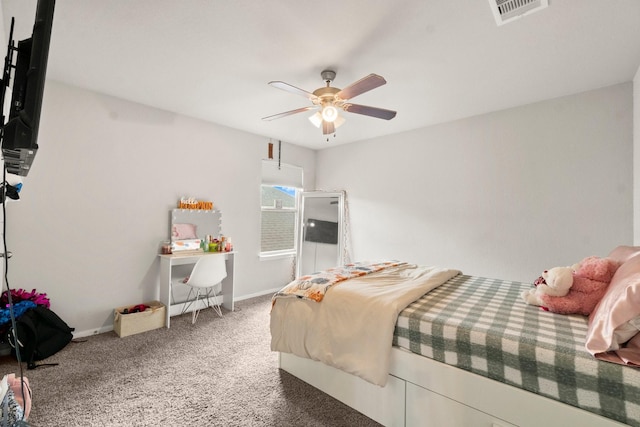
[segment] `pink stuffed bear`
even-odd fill
[[[586,258],[579,263],[573,275],[573,284],[566,295],[556,297],[548,295],[543,295],[540,297],[545,308],[552,312],[563,314],[581,314],[587,316],[591,313],[597,304],[603,297],[613,276],[620,264],[609,258],[601,258],[592,256]]]

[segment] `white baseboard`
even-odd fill
[[[281,287],[277,287],[279,288],[274,288],[269,290],[265,290],[255,293],[242,296],[234,298],[234,301],[239,301],[257,297],[269,294],[274,294],[281,289],[283,288]]]
[[[73,334],[74,339],[79,338],[81,338],[108,332],[113,331],[113,325],[109,325],[107,326],[103,326],[97,329],[86,330],[80,331],[74,331]]]
[[[106,325],[108,326],[103,326],[97,329],[93,329],[80,331],[74,331],[73,334],[74,339],[77,338],[82,338],[108,332],[113,331],[113,325]],[[269,294],[274,294],[283,287],[273,288],[274,289],[265,290],[255,293],[241,296],[234,298],[234,302],[240,301],[257,297]]]

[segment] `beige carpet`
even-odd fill
[[[173,317],[170,329],[160,329],[122,338],[111,332],[87,338],[86,342],[72,342],[64,349],[44,362],[58,362],[58,366],[24,370],[33,388],[33,409],[28,421],[32,427],[66,426],[379,426],[374,421],[277,368],[277,355],[269,350],[269,323],[270,295],[236,303],[235,312],[224,311],[224,318],[218,318],[211,308],[202,312],[195,326],[190,324],[190,315]],[[19,372],[14,357],[0,357],[0,374]]]

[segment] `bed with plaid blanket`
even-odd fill
[[[399,315],[394,334],[393,345],[449,365],[559,401],[632,426],[640,426],[640,370],[598,360],[587,352],[584,345],[587,329],[587,318],[577,315],[558,315],[524,303],[520,297],[521,291],[532,286],[524,283],[459,275],[407,306]]]
[[[460,273],[458,270],[403,263],[396,263],[367,274],[357,274],[348,280],[339,281],[339,286],[332,286],[321,301],[311,298],[292,297],[289,293],[279,292],[274,295],[270,315],[271,349],[319,361],[365,379],[373,384],[384,386],[388,379],[392,341],[395,323],[399,312],[416,299]]]

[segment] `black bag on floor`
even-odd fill
[[[20,351],[20,359],[27,364],[28,369],[33,369],[37,367],[35,361],[44,359],[56,353],[66,346],[73,338],[72,332],[74,328],[69,327],[57,314],[49,309],[42,306],[38,306],[27,311],[16,319],[16,334],[13,333],[13,328],[9,328],[8,339],[13,348],[11,352],[15,355],[18,350]],[[14,335],[18,335],[16,340]]]

